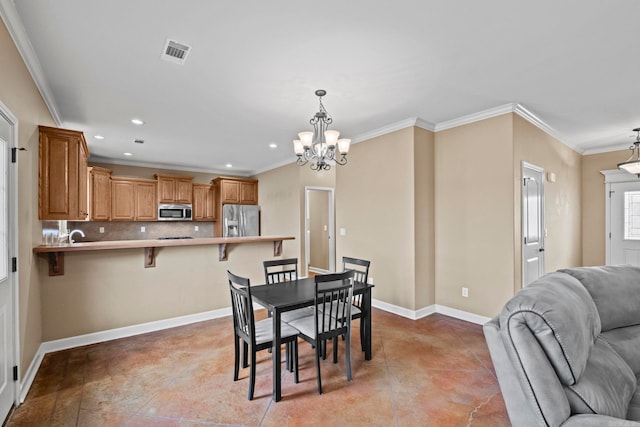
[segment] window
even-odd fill
[[[640,240],[640,191],[624,191],[624,240]]]

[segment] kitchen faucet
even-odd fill
[[[78,233],[83,237],[85,237],[85,235],[82,230],[78,229],[75,229],[71,231],[68,236],[69,238],[69,242],[70,244],[74,243],[73,237],[74,233]]]

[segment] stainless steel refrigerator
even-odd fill
[[[224,204],[222,210],[222,231],[223,237],[232,237],[255,236],[259,235],[259,207],[258,205]]]

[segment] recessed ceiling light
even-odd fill
[[[133,154],[129,152],[122,153],[126,156],[132,156]]]
[[[104,138],[104,136],[100,135],[94,135],[94,138],[99,140],[103,140]]]
[[[229,163],[228,162],[225,166],[228,168],[231,168],[233,165]]]
[[[135,118],[131,120],[132,123],[136,125],[140,125],[144,124],[144,121],[143,121],[139,119]]]
[[[274,149],[278,147],[277,144],[273,143],[270,143],[269,146],[269,148]]]

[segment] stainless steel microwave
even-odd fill
[[[188,204],[158,204],[158,213],[157,217],[158,221],[192,221],[192,205]]]

